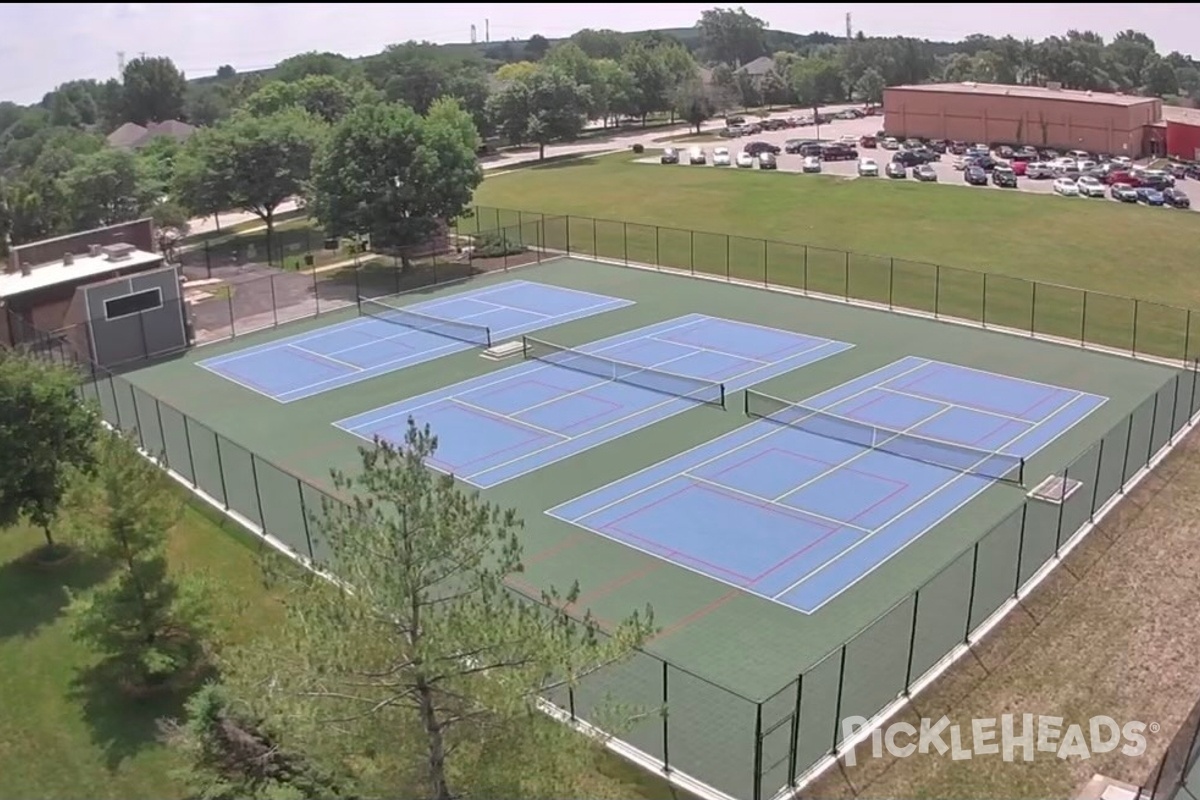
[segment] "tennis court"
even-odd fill
[[[437,300],[411,305],[393,305],[397,299],[360,299],[361,318],[198,362],[201,366],[239,385],[285,404],[476,347],[489,347],[494,342],[631,305],[631,301],[535,282],[516,280],[489,288],[455,294]]]
[[[410,417],[438,432],[440,448],[430,465],[481,488],[492,487],[698,406],[712,406],[717,414],[725,405],[726,394],[850,349],[850,344],[698,314],[691,314],[592,343],[574,350],[527,338],[525,348],[526,363],[336,422],[336,426],[368,441],[376,437],[401,442]]]
[[[548,514],[657,557],[805,613],[813,613],[997,481],[1023,485],[1025,461],[1101,406],[1106,397],[910,356],[816,396],[799,405],[751,391],[745,394],[744,410],[758,421],[553,509]]]

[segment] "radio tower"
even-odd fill
[[[125,51],[118,51],[117,55],[118,71],[118,77],[123,76],[125,68]]]
[[[853,40],[852,24],[851,17],[851,13],[847,12],[845,16],[846,35],[847,41]]]
[[[470,43],[475,44],[477,40],[476,28],[475,24],[470,24]]]

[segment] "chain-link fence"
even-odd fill
[[[1143,787],[1141,796],[1149,800],[1200,800],[1200,700],[1198,700],[1172,740],[1153,774]]]
[[[1104,510],[1169,447],[1200,410],[1197,364],[1187,363],[1125,419],[1074,459],[1062,474],[1059,495],[1028,500],[996,523],[970,547],[948,559],[935,575],[833,651],[798,670],[797,678],[769,696],[750,698],[701,676],[700,664],[689,670],[644,651],[588,677],[580,686],[555,689],[545,698],[564,718],[605,728],[603,709],[614,703],[639,710],[619,721],[616,732],[644,763],[665,773],[680,772],[734,797],[760,799],[798,785],[844,751],[849,743],[842,722],[851,717],[875,718],[962,653],[1046,573]],[[26,350],[81,369],[80,396],[99,406],[106,422],[132,437],[161,464],[242,521],[302,559],[328,564],[329,556],[311,512],[329,498],[326,492],[191,418],[126,379],[97,368],[59,336],[28,340]],[[486,241],[517,252],[495,257],[500,268],[526,263],[559,249],[546,244],[567,235],[591,244],[611,234],[596,220],[580,227],[574,218],[518,215],[504,226],[472,235],[469,242]],[[970,286],[998,285],[992,277],[948,289],[936,269],[928,287],[965,308]],[[760,244],[768,260],[771,243],[746,244],[732,236],[700,243],[706,259],[723,243],[749,255]],[[651,228],[654,237],[619,236],[622,247],[664,243],[665,231]],[[1030,289],[1031,307],[1037,309],[1049,291],[1040,284]],[[517,578],[512,589],[533,599],[540,593]],[[1174,784],[1177,769],[1165,767],[1156,783]],[[1092,296],[1052,287],[1061,299]],[[1189,353],[1189,341],[1185,334],[1175,358]],[[1196,746],[1190,744],[1184,764],[1194,764]],[[847,272],[841,274],[842,286],[855,286]],[[694,235],[685,231],[675,242],[694,241]],[[360,267],[355,296],[364,284]],[[1005,307],[992,300],[992,314]]]
[[[1054,284],[915,261],[740,236],[578,216],[562,216],[478,206],[459,226],[460,233],[501,235],[551,253],[570,254],[687,273],[694,276],[781,289],[941,319],[949,319],[1123,353],[1189,363],[1200,357],[1200,315],[1184,308]]]

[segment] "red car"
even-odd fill
[[[1022,177],[1026,175],[1028,161],[1022,160],[1012,160],[1009,165],[1015,175],[1019,177]]]
[[[875,149],[877,145],[876,137],[870,136],[862,136],[859,141],[859,147],[866,149]]]
[[[1130,171],[1114,170],[1108,173],[1104,179],[1105,183],[1112,185],[1118,183],[1126,184],[1134,188],[1138,188],[1141,184],[1140,179]]]

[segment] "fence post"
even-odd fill
[[[982,287],[981,310],[981,324],[985,329],[987,326],[987,302],[988,272],[983,273]]]
[[[230,507],[223,464],[223,458],[221,454],[220,440],[220,436],[213,432],[219,472],[219,476],[222,494],[222,501],[224,508],[228,511]]]
[[[968,608],[963,639],[963,643],[969,645],[972,626],[973,608],[977,585],[979,554],[979,542],[977,541],[973,546],[973,555],[971,579],[968,600]]]
[[[137,402],[135,391],[132,384],[128,384],[130,398],[134,414],[134,424],[138,442],[140,448],[145,450],[145,443],[142,432],[142,428],[140,420],[140,413]]]
[[[593,217],[591,218],[593,231],[593,257],[600,258],[600,250],[598,245],[597,232],[597,219]]]
[[[568,709],[570,718],[573,722],[577,720],[574,690],[574,686],[568,686]]]
[[[195,467],[195,462],[190,433],[190,427],[188,424],[188,418],[184,416],[177,409],[175,413],[179,413],[182,419],[185,436],[185,446],[187,451],[189,467],[191,472],[193,486],[196,488],[201,488],[199,482],[197,473]],[[164,432],[163,438],[164,442],[164,452],[166,449],[166,436]],[[222,477],[222,491],[224,495],[224,486]],[[218,451],[218,464],[220,460],[219,449]],[[224,496],[221,500],[224,502]]]
[[[204,250],[206,269],[206,277],[211,280],[212,277],[212,270],[210,246],[209,242],[206,240],[204,244]]]
[[[273,327],[279,326],[278,311],[276,290],[274,283],[275,275],[270,275],[270,292],[273,317]]]
[[[669,748],[669,699],[668,682],[669,666],[667,661],[662,660],[662,702],[663,706],[662,713],[663,759],[664,771],[669,773],[671,769],[670,767]]]
[[[566,254],[571,255],[571,243],[570,230],[571,226],[570,221],[571,218],[569,214],[565,216],[565,226],[566,230],[565,235]]]
[[[919,612],[920,593],[922,586],[914,592],[914,604],[908,650],[906,670],[906,676],[903,694],[906,698],[910,696],[910,691],[912,679],[912,671],[915,652],[915,641],[917,633],[917,624]]]
[[[259,517],[259,524],[262,530],[262,536],[265,538],[269,535],[266,528],[261,492],[257,472],[257,457],[251,452],[252,481],[254,485],[256,500],[256,505]]]
[[[1099,486],[1098,476],[1103,463],[1105,439],[1101,438],[1099,444],[1099,449],[1097,463],[1097,478],[1093,482],[1093,494],[1089,518],[1089,522],[1094,522],[1098,500]]]
[[[1131,347],[1131,354],[1137,354],[1138,326],[1140,304],[1140,300],[1134,298],[1133,321],[1133,327]]]
[[[809,261],[809,249],[808,245],[803,245],[803,264],[802,287],[803,294],[808,294],[808,283]]]
[[[693,276],[695,275],[694,252],[694,230],[689,230],[689,247],[690,251],[689,256],[689,265],[690,271]]]
[[[762,732],[762,702],[756,703],[755,728],[754,761],[753,788],[753,800],[762,800],[762,765],[763,761]]]
[[[160,433],[160,438],[162,442],[163,450],[158,456],[167,470],[171,470],[171,465],[167,455],[166,440],[166,436],[162,421],[161,408],[161,401],[154,397],[155,409],[158,426]],[[186,421],[185,423],[185,433],[186,431]]]
[[[1086,322],[1089,292],[1087,290],[1083,290],[1081,317],[1080,342],[1081,346],[1086,347]]]
[[[236,324],[234,307],[233,302],[233,290],[232,287],[227,295],[227,302],[229,310],[231,335],[231,338],[236,337]]]
[[[843,701],[844,676],[847,654],[847,647],[844,643],[841,648],[838,685],[835,700],[834,728],[831,752],[836,755],[838,751],[838,738],[840,730],[842,701]]]
[[[661,266],[660,251],[659,241],[660,239],[660,227],[656,225],[655,228],[655,244],[654,257],[656,269]]]
[[[303,489],[304,485],[303,481],[297,478],[297,484],[300,508],[302,517],[305,537],[308,550],[310,563],[315,564],[315,552],[312,543],[306,502]]]
[[[1128,417],[1127,433],[1122,466],[1121,493],[1123,494],[1125,490],[1125,485],[1128,479],[1128,461],[1131,445],[1133,422],[1134,417],[1137,412],[1136,409]]]
[[[1175,377],[1175,384],[1173,390],[1173,400],[1171,416],[1170,434],[1167,442],[1173,442],[1175,436],[1177,432],[1177,412],[1180,404],[1179,395],[1179,387],[1181,376],[1178,372]]]
[[[1153,434],[1156,427],[1158,410],[1158,400],[1159,394],[1156,392],[1154,396],[1152,409],[1151,422],[1148,437],[1146,465],[1148,465],[1154,453],[1154,447]]]
[[[1027,518],[1029,503],[1025,502],[1022,507],[1020,528],[1018,540],[1018,546],[1013,594],[1014,599],[1018,596],[1022,585],[1021,566],[1023,558],[1025,536],[1027,525]]]
[[[844,285],[843,296],[844,300],[848,302],[850,298],[849,291],[850,251],[844,251]]]
[[[789,735],[788,766],[788,785],[794,787],[797,767],[799,728],[800,730],[800,719],[802,708],[803,684],[804,673],[800,672],[796,681],[797,689]]]
[[[728,282],[731,278],[731,266],[730,262],[731,252],[730,234],[726,234],[724,237],[726,242],[725,255],[725,275]]]
[[[1185,322],[1185,330],[1184,353],[1183,359],[1185,363],[1189,360],[1190,340],[1191,319],[1192,313],[1191,309],[1189,308],[1186,313]]]
[[[121,416],[119,406],[119,402],[116,387],[115,377],[112,373],[105,370],[108,376],[109,383],[112,397],[115,423],[114,427],[119,430],[122,429]]]
[[[629,262],[628,253],[628,222],[622,222],[622,227],[623,261],[627,267]]]
[[[1188,414],[1189,420],[1196,410],[1195,400],[1196,394],[1196,385],[1200,376],[1200,364],[1192,364],[1192,378],[1188,410]]]
[[[940,315],[940,275],[941,269],[940,265],[935,265],[935,290],[934,315],[936,320]]]
[[[889,271],[888,275],[889,279],[888,286],[888,304],[889,310],[894,310],[894,275],[895,261],[894,257],[889,257]]]

